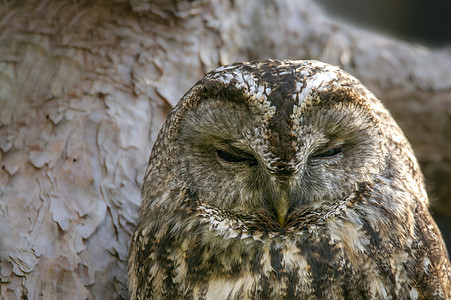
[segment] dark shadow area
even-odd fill
[[[443,0],[430,1],[426,0],[367,0],[363,1],[355,0],[316,0],[331,14],[342,19],[369,29],[388,34],[401,39],[426,45],[432,47],[439,47],[446,46],[451,44],[451,17],[449,17],[451,10],[451,1]]]
[[[448,219],[440,216],[435,215],[433,216],[437,224],[441,230],[442,234],[443,237],[447,247],[449,253],[451,250],[451,231],[447,229],[451,228],[451,220]]]

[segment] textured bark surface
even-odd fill
[[[208,71],[219,65],[259,58],[317,59],[341,66],[368,86],[390,109],[412,143],[437,199],[436,206],[443,217],[451,217],[451,90],[451,52],[447,50],[434,51],[356,29],[333,20],[309,0],[162,1],[30,1],[4,2],[0,6],[0,252],[1,298],[53,299],[57,297],[114,299],[127,297],[126,260],[129,240],[134,228],[143,176],[152,144],[165,117],[185,91]]]

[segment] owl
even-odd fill
[[[428,200],[421,171],[410,145],[401,130],[379,100],[356,79],[338,68],[318,61],[265,60],[223,66],[209,73],[184,95],[163,126],[153,148],[145,175],[138,224],[131,242],[129,258],[129,286],[131,299],[451,299],[451,269],[448,254],[440,233],[428,210]]]

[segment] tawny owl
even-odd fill
[[[184,96],[166,121],[154,146],[145,176],[138,226],[131,242],[129,264],[129,282],[131,299],[451,299],[451,267],[441,234],[428,211],[428,199],[419,165],[405,136],[380,101],[357,80],[336,67],[316,61],[284,61],[268,60],[235,64],[217,69],[208,74]]]

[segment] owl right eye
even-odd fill
[[[245,153],[237,150],[236,152],[231,152],[221,149],[216,149],[216,153],[219,158],[224,161],[232,163],[238,163],[243,162],[247,163],[252,166],[257,165],[257,161],[255,157],[251,154]]]
[[[329,150],[319,153],[313,156],[315,158],[331,158],[336,156],[341,153],[342,153],[342,146],[334,148],[333,148]]]

